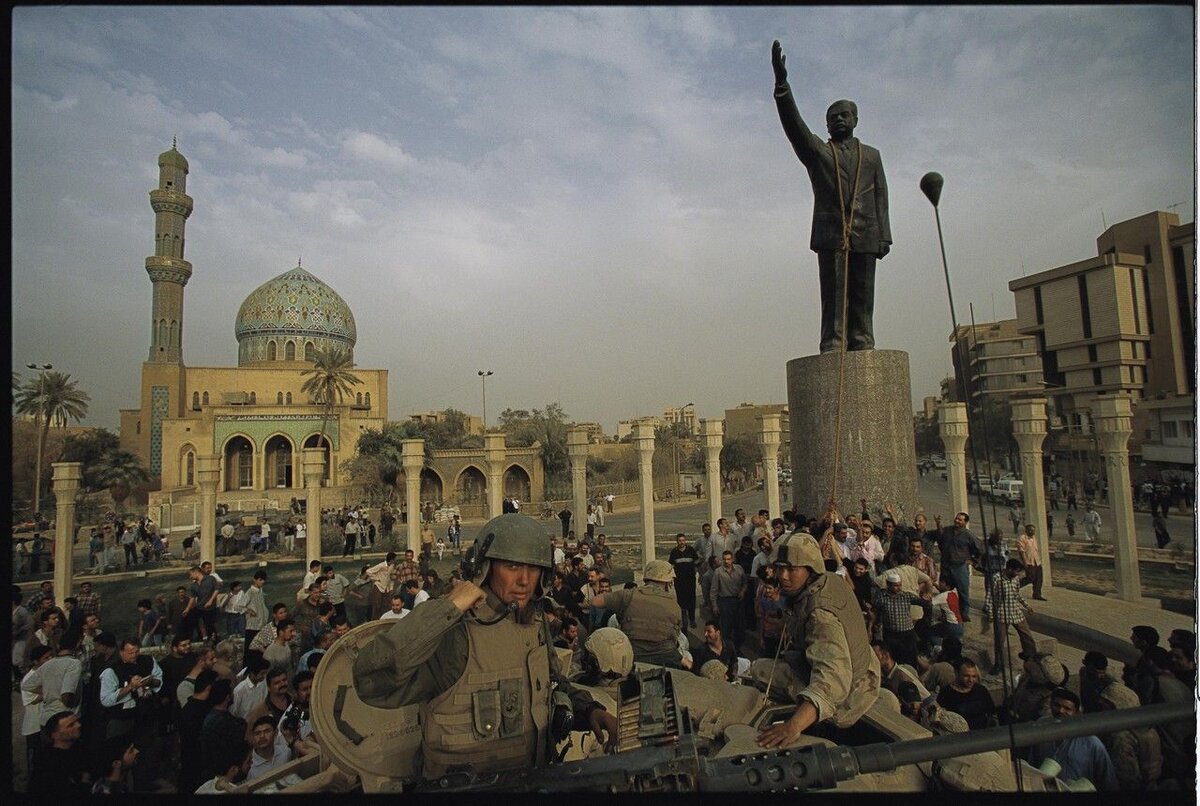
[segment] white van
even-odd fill
[[[1023,503],[1023,480],[1009,478],[998,481],[993,485],[991,493],[996,500],[1008,503]]]

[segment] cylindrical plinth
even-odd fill
[[[840,426],[840,446],[836,445],[839,402],[839,353],[831,353],[794,359],[786,363],[793,475],[794,511],[812,517],[821,517],[832,494],[842,514],[857,511],[859,498],[865,498],[871,508],[891,503],[899,517],[910,519],[917,509],[916,464],[908,354],[890,349],[847,352],[844,357]]]

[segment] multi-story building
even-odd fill
[[[413,413],[408,416],[410,420],[420,423],[439,423],[445,420],[447,414],[443,411],[430,411]],[[483,423],[482,418],[472,415],[464,414],[466,421],[466,433],[474,435],[480,435],[484,433]]]
[[[976,405],[988,398],[1008,399],[1014,397],[1041,393],[1043,380],[1037,342],[1035,337],[1018,332],[1016,319],[959,326],[950,337],[955,379],[960,388],[966,388],[972,404]]]
[[[1195,324],[1194,224],[1180,226],[1176,215],[1158,211],[1110,226],[1097,240],[1097,256],[1011,281],[1009,287],[1016,297],[1017,330],[1036,339],[1052,415],[1051,428],[1065,432],[1054,441],[1053,453],[1094,464],[1095,443],[1089,413],[1097,396],[1128,394],[1135,407],[1134,436],[1129,447],[1136,463],[1146,434],[1162,433],[1153,426],[1163,411],[1194,407],[1188,396],[1194,392]],[[1151,398],[1175,403],[1145,407],[1139,404]]]
[[[663,419],[668,423],[682,423],[686,424],[691,434],[695,435],[699,433],[699,425],[696,415],[694,403],[689,403],[681,407],[668,407],[663,410]]]
[[[780,462],[790,462],[790,420],[788,407],[786,403],[758,405],[744,401],[735,408],[724,410],[724,430],[725,440],[741,435],[748,435],[756,444],[761,427],[757,418],[764,415],[779,414],[782,433],[780,439]]]

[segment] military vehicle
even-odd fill
[[[561,764],[486,776],[459,769],[434,782],[418,782],[417,751],[422,737],[418,705],[386,710],[363,704],[353,689],[352,665],[360,647],[391,624],[377,621],[359,626],[339,640],[318,665],[312,693],[312,722],[322,751],[297,760],[241,788],[247,792],[265,791],[289,780],[294,784],[281,791],[359,791],[370,793],[413,791],[593,791],[618,792],[835,790],[839,792],[922,791],[937,788],[965,791],[1049,792],[1070,790],[1074,786],[1022,761],[1013,762],[1008,749],[1075,736],[1196,718],[1190,705],[1161,705],[1071,718],[938,736],[902,715],[888,692],[854,728],[853,743],[838,744],[817,736],[803,736],[794,746],[765,752],[754,743],[760,729],[789,717],[795,706],[771,702],[755,687],[710,679],[685,671],[638,664],[618,670],[629,674],[585,686],[619,721],[618,753],[606,755],[590,733],[575,732],[559,746]],[[561,669],[569,668],[569,657],[560,650]]]

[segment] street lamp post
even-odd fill
[[[671,489],[674,495],[678,497],[682,495],[682,491],[676,488],[679,482],[679,459],[678,454],[679,440],[677,434],[673,434],[672,447],[674,474],[671,484]],[[678,422],[686,424],[686,419],[683,419],[683,413],[689,407],[693,406],[694,402],[687,402],[680,410],[681,414],[681,418]]]
[[[483,422],[483,428],[485,432],[487,427],[486,408],[486,378],[494,374],[491,370],[480,370],[476,372],[481,379],[482,391],[482,398],[483,412],[482,416]]]
[[[43,436],[44,430],[41,426],[40,421],[41,416],[49,417],[49,412],[42,411],[35,418],[35,425],[37,429],[37,450],[34,486],[33,509],[35,515],[40,512],[40,499],[41,467],[43,447]],[[26,367],[39,372],[38,390],[39,394],[44,394],[44,380],[46,371],[53,369],[51,364],[38,365],[30,362]]]

